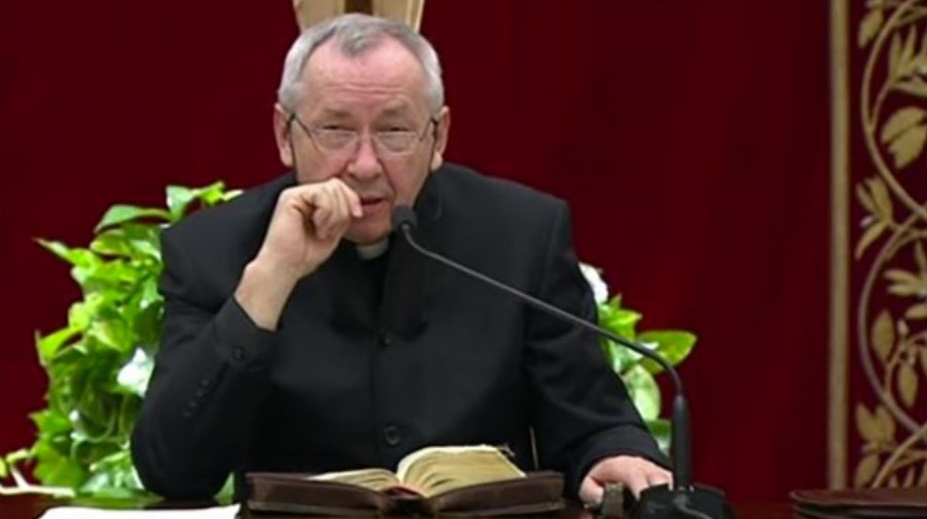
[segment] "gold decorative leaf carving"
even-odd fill
[[[877,221],[869,226],[864,234],[858,243],[854,254],[856,259],[859,259],[864,253],[866,248],[874,242],[888,226],[888,223],[884,221]]]
[[[911,320],[918,320],[927,319],[927,303],[918,303],[908,308],[905,313],[905,318]],[[921,351],[927,352],[927,348]]]
[[[857,143],[864,145],[869,164],[857,163],[856,154],[847,152],[851,160],[856,206],[862,213],[854,245],[855,258],[850,272],[865,274],[855,307],[860,320],[855,344],[867,385],[865,395],[850,403],[855,412],[857,451],[851,475],[856,486],[896,486],[927,485],[927,410],[920,406],[927,383],[927,203],[922,198],[925,175],[923,164],[927,147],[927,45],[927,0],[865,0],[865,11],[856,15],[855,31],[850,33],[856,44],[851,56],[863,60],[862,75],[853,90],[860,109],[854,140],[847,150],[854,150]],[[913,251],[914,263],[910,261],[907,250]],[[866,172],[861,177],[853,171]]]
[[[918,57],[915,53],[916,51],[916,41],[917,35],[913,26],[908,32],[907,36],[902,40],[901,35],[897,32],[894,34],[891,45],[889,57],[888,74],[889,78],[896,79],[908,75],[913,72],[917,65]]]
[[[883,144],[887,143],[895,161],[895,166],[900,169],[912,162],[919,156],[927,140],[927,124],[921,124],[927,117],[927,110],[914,106],[909,106],[897,110],[884,125],[880,134],[880,139]]]
[[[888,412],[881,406],[877,407],[875,413],[870,413],[866,406],[862,403],[858,403],[856,409],[856,417],[857,427],[862,437],[868,442],[877,445],[888,444],[894,436],[895,430],[894,422]]]
[[[883,13],[880,7],[869,11],[864,17],[860,25],[857,37],[857,45],[862,48],[866,46],[879,31],[881,29],[884,19]]]
[[[857,199],[860,203],[868,212],[873,214],[877,212],[875,202],[870,194],[862,184],[856,184],[856,193]]]
[[[879,459],[877,454],[870,454],[863,458],[863,459],[857,467],[854,478],[854,484],[857,488],[868,484],[874,477],[879,467]]]
[[[889,146],[889,150],[893,156],[896,168],[900,169],[905,167],[914,161],[921,153],[927,140],[927,125],[922,124],[907,129],[896,139]]]
[[[904,297],[913,296],[917,296],[921,294],[927,294],[927,277],[901,269],[891,269],[885,272],[885,278],[894,283],[888,287],[888,292],[892,294]]]
[[[898,384],[898,392],[901,397],[902,403],[908,408],[912,407],[916,399],[919,379],[913,365],[908,363],[904,363],[900,365],[898,378],[896,379]]]
[[[927,82],[916,76],[896,83],[893,88],[899,91],[918,97],[927,97]]]
[[[885,363],[889,357],[893,348],[895,340],[895,332],[891,315],[888,310],[883,310],[876,319],[872,326],[871,339],[871,343],[872,347],[881,361]]]
[[[878,177],[867,179],[866,182],[871,192],[877,209],[876,214],[880,219],[889,220],[893,220],[893,203],[887,187],[884,181]]]
[[[921,122],[927,115],[927,111],[919,107],[909,106],[898,110],[890,117],[883,127],[880,137],[881,142],[884,144],[899,137],[905,131]]]
[[[882,442],[886,444],[894,443],[894,439],[896,431],[896,425],[894,420],[886,408],[880,405],[876,410],[875,416],[878,426],[882,434]]]

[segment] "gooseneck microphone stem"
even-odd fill
[[[397,214],[401,211],[410,213],[399,216],[394,215],[394,228],[398,229],[409,245],[419,253],[452,269],[479,280],[508,294],[542,311],[556,316],[566,321],[605,337],[638,353],[652,360],[664,368],[671,376],[675,389],[675,394],[672,411],[673,486],[674,490],[687,491],[691,489],[691,466],[688,406],[684,395],[682,381],[675,369],[661,356],[640,344],[624,338],[550,304],[498,281],[492,278],[422,247],[412,236],[412,231],[415,226],[415,216],[409,208],[397,208]]]

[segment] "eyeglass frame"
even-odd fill
[[[385,156],[396,157],[405,157],[413,154],[418,144],[422,142],[427,134],[429,125],[433,125],[432,136],[437,142],[439,122],[437,117],[431,115],[422,130],[418,131],[407,130],[376,132],[369,132],[371,144],[376,155],[381,157]],[[287,126],[291,128],[294,121],[304,132],[319,152],[325,155],[337,155],[353,147],[353,152],[349,154],[345,153],[345,156],[355,156],[360,149],[363,133],[352,130],[335,130],[347,134],[353,134],[352,140],[342,148],[336,149],[328,149],[321,146],[317,141],[316,132],[327,130],[316,128],[310,128],[301,120],[295,112],[291,112],[287,121]],[[406,151],[400,152],[390,150],[387,146],[383,145],[378,136],[383,133],[396,133],[415,134],[415,139]]]

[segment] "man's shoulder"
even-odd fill
[[[566,205],[565,200],[512,180],[487,175],[465,166],[449,163],[438,172],[441,191],[442,200],[453,205],[458,202],[469,205],[478,204],[473,209],[482,212],[529,213],[558,211]]]

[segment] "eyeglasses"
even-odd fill
[[[353,130],[330,128],[308,128],[295,113],[291,113],[289,123],[295,121],[303,130],[318,149],[325,154],[343,156],[353,156],[360,150],[361,133]],[[372,141],[377,156],[406,156],[414,152],[416,147],[426,136],[430,125],[434,125],[436,132],[438,121],[432,116],[420,132],[409,130],[394,130],[380,131],[371,133]]]

